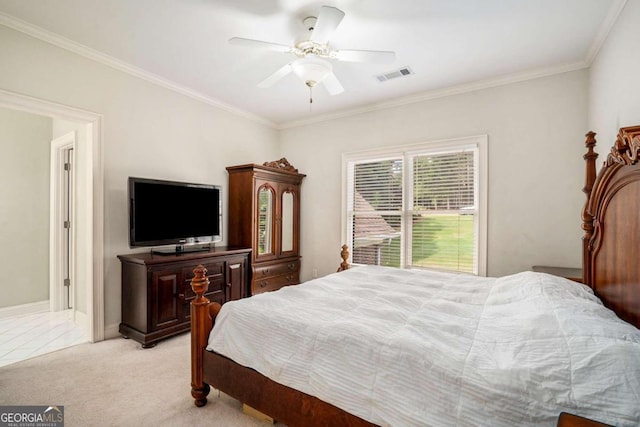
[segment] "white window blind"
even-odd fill
[[[426,267],[473,273],[477,272],[477,258],[475,238],[476,205],[477,169],[475,160],[477,149],[462,148],[451,152],[415,155],[411,157],[413,169],[411,212],[411,255],[408,264],[412,266]]]
[[[403,159],[398,157],[374,161],[354,162],[351,166],[351,179],[352,185],[348,193],[350,232],[353,237],[351,242],[352,256],[356,258],[358,263],[380,265],[395,265],[399,264],[400,246],[400,232],[402,224],[403,202]]]
[[[346,233],[351,249],[352,262],[356,264],[369,264],[402,267],[415,267],[484,274],[483,236],[486,222],[481,206],[485,202],[480,199],[483,173],[486,181],[486,171],[481,171],[480,142],[464,140],[443,144],[427,144],[376,157],[368,153],[353,153],[345,157],[346,175],[345,185],[346,193]]]

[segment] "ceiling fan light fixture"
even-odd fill
[[[328,75],[332,73],[332,66],[329,62],[313,56],[309,56],[296,60],[291,64],[294,74],[304,83],[308,86],[312,87],[323,81]]]
[[[324,5],[316,16],[307,16],[302,22],[309,34],[302,40],[298,41],[293,45],[284,45],[265,41],[235,37],[229,40],[229,44],[259,48],[294,55],[299,58],[283,66],[258,84],[258,87],[265,88],[271,87],[278,81],[292,72],[309,88],[310,104],[312,88],[321,83],[330,95],[336,95],[345,91],[343,87],[333,72],[332,65],[328,60],[352,62],[391,63],[395,61],[395,53],[391,51],[349,50],[334,50],[328,46],[328,42],[340,24],[345,15],[343,11],[335,7]]]

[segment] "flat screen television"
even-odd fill
[[[176,245],[175,248],[154,250],[155,253],[170,253],[209,249],[202,245],[222,241],[222,191],[220,186],[131,177],[128,180],[129,218],[129,247],[148,247],[168,245]]]

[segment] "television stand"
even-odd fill
[[[194,276],[193,269],[201,263],[207,270],[207,277],[210,283],[205,295],[211,301],[221,303],[246,297],[249,289],[251,249],[240,249],[221,247],[198,252],[165,254],[161,256],[148,252],[119,255],[122,270],[121,295],[121,322],[118,329],[122,335],[140,342],[144,348],[153,347],[159,340],[190,330],[190,304],[196,297],[189,284]]]

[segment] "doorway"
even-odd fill
[[[77,125],[76,138],[73,153],[76,162],[74,186],[71,193],[77,195],[75,203],[76,209],[72,211],[71,234],[75,245],[71,245],[71,267],[72,281],[85,283],[84,292],[79,293],[77,285],[69,302],[79,310],[84,308],[86,329],[89,341],[96,342],[104,339],[104,272],[103,248],[104,244],[103,227],[104,218],[103,211],[102,127],[102,115],[7,91],[0,90],[0,106],[7,108],[66,121]],[[63,292],[60,300],[65,301]]]

